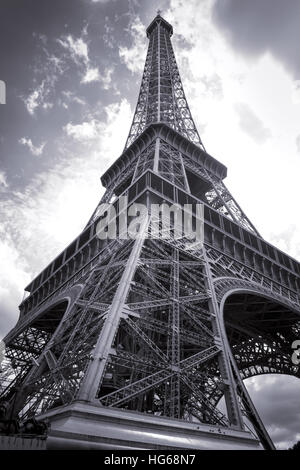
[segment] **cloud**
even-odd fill
[[[0,339],[4,337],[8,330],[14,326],[18,318],[18,312],[17,305],[22,301],[22,291],[24,286],[28,284],[30,280],[30,276],[28,273],[26,264],[22,258],[22,254],[16,249],[13,242],[5,239],[1,233],[0,242],[0,253],[1,263],[6,268],[0,271],[0,288],[1,310],[0,333]]]
[[[98,66],[93,65],[91,60],[89,56],[89,50],[88,43],[83,39],[87,34],[87,28],[85,27],[82,32],[82,37],[78,38],[74,38],[71,34],[58,40],[58,43],[65,49],[70,53],[70,57],[82,70],[82,75],[80,83],[85,84],[89,84],[94,82],[98,82],[102,83],[103,88],[107,90],[111,83],[112,74],[114,70],[113,66],[105,68],[103,73],[100,73]]]
[[[4,188],[8,188],[8,182],[7,184],[6,174],[2,171],[0,171],[0,189],[1,187]]]
[[[75,94],[75,93],[69,90],[64,90],[63,89],[62,94],[67,101],[71,103],[75,103],[79,104],[83,106],[86,106],[87,104],[85,100],[83,98],[76,95]]]
[[[108,90],[111,86],[114,67],[112,66],[106,67],[101,73],[98,66],[94,65],[89,55],[89,45],[86,39],[88,35],[87,30],[87,24],[82,29],[80,37],[76,37],[71,34],[55,39],[55,43],[60,46],[60,54],[53,50],[50,52],[43,46],[43,51],[46,56],[46,60],[41,61],[35,68],[35,74],[43,73],[43,80],[26,96],[21,96],[26,108],[30,115],[34,116],[39,108],[48,110],[53,107],[55,102],[66,109],[68,109],[68,103],[64,102],[61,98],[57,99],[59,90],[57,84],[59,77],[65,74],[65,72],[70,70],[70,64],[74,63],[77,67],[81,78],[80,83],[84,85],[99,82],[104,90]],[[74,97],[71,101],[83,104],[85,101]]]
[[[65,71],[65,67],[64,63],[62,59],[52,54],[48,56],[48,61],[49,63],[51,68],[55,70],[53,71],[60,73],[58,74],[63,74]]]
[[[265,427],[277,449],[286,450],[300,439],[299,425],[300,419],[299,402],[300,382],[298,378],[290,376],[277,374],[266,374],[252,377],[245,380],[244,383],[255,407],[262,420]],[[224,412],[226,409],[224,396],[217,407]],[[248,419],[245,419],[245,423],[254,431],[254,428]]]
[[[85,74],[82,79],[81,82],[82,83],[89,83],[100,80],[100,76],[99,69],[96,67],[87,67]]]
[[[43,143],[39,146],[34,146],[31,139],[30,138],[22,137],[23,138],[19,139],[19,143],[23,145],[28,147],[30,151],[33,155],[38,156],[42,155],[44,147],[45,147],[46,143],[46,142]]]
[[[300,161],[295,144],[299,131],[299,105],[295,105],[291,98],[292,89],[296,94],[295,81],[280,63],[270,54],[263,55],[256,61],[248,54],[238,54],[228,41],[224,40],[224,29],[214,20],[214,0],[191,0],[187,3],[180,0],[170,0],[170,7],[162,15],[173,25],[174,31],[172,42],[180,74],[189,106],[202,140],[208,152],[228,167],[228,176],[225,183],[252,222],[266,240],[273,241],[273,235],[290,226],[298,212],[299,187],[297,180],[300,170]],[[220,78],[222,95],[211,91],[215,75]],[[278,186],[290,197],[288,206],[278,191]],[[234,106],[235,103],[247,105],[238,111]],[[288,253],[294,256],[297,250]],[[241,120],[245,127],[241,131]],[[252,191],[255,180],[256,191]],[[294,250],[294,241],[290,246]],[[290,237],[295,238],[291,232]]]
[[[139,73],[143,70],[145,59],[145,55],[147,45],[146,40],[145,27],[141,21],[139,16],[135,16],[131,22],[127,30],[130,34],[132,39],[132,47],[122,46],[119,47],[119,55],[121,60],[127,67],[131,72],[135,73]]]
[[[85,74],[80,82],[85,84],[97,81],[102,83],[102,85],[103,89],[107,90],[109,89],[112,82],[112,75],[114,71],[114,66],[105,68],[103,74],[101,75],[99,71],[98,67],[93,67],[87,66],[85,73]]]
[[[300,153],[300,134],[299,134],[296,139],[296,142],[297,152]]]
[[[218,74],[214,73],[210,75],[203,75],[200,80],[205,87],[205,94],[209,93],[213,97],[217,99],[222,99],[223,97],[223,87],[221,78]]]
[[[99,128],[99,122],[98,122],[94,119],[93,119],[88,122],[84,122],[80,124],[73,125],[72,123],[68,123],[65,127],[64,125],[64,130],[68,136],[72,137],[75,140],[84,142],[85,141],[91,140],[96,138],[98,134],[97,128]]]
[[[112,76],[114,71],[114,67],[112,66],[104,69],[104,71],[100,78],[101,81],[104,89],[107,90],[110,88],[112,81]]]
[[[263,123],[246,103],[236,103],[234,107],[238,115],[239,119],[239,126],[246,134],[257,142],[263,144],[271,135],[270,130],[265,127]]]
[[[292,89],[292,100],[293,104],[297,105],[300,104],[300,80],[296,80],[293,82]]]
[[[64,58],[57,56],[53,51],[49,52],[46,47],[47,41],[43,40],[44,47],[42,48],[43,56],[37,55],[36,58],[36,63],[33,69],[36,77],[32,80],[35,83],[41,82],[31,90],[27,96],[23,94],[21,98],[25,104],[26,108],[30,115],[34,116],[39,108],[46,110],[53,108],[57,94],[56,85],[59,78],[61,76],[65,73],[68,68]],[[39,40],[41,35],[33,35]],[[42,80],[37,78],[43,76]]]
[[[299,0],[289,0],[287,4],[279,0],[216,0],[213,7],[213,19],[230,43],[233,48],[242,53],[251,56],[260,56],[267,52],[269,52],[283,64],[293,75],[295,79],[300,79],[300,56],[296,45],[300,40],[300,4]]]
[[[107,118],[107,120],[105,123],[95,118],[90,119],[89,121],[85,121],[79,124],[75,124],[71,123],[66,124],[63,129],[66,134],[70,137],[76,141],[86,144],[93,141],[101,139],[103,133],[107,132],[106,126],[114,121],[118,120],[123,125],[125,130],[124,121],[124,115],[126,114],[130,116],[131,111],[127,101],[123,99],[120,104],[116,103],[113,103],[107,106],[105,110]],[[118,111],[121,113],[119,117],[117,117]]]
[[[300,420],[300,409],[299,405],[300,381],[297,377],[282,376],[274,374],[259,376],[248,379],[245,382],[250,395],[269,433],[277,448],[281,449],[285,449],[289,447],[298,440],[300,440],[299,424]]]
[[[132,112],[129,103],[124,99],[105,108],[102,122],[94,117],[88,121],[68,127],[69,139],[64,136],[57,142],[57,146],[64,156],[48,170],[34,174],[29,184],[21,191],[9,191],[4,173],[0,173],[0,183],[4,184],[7,195],[0,204],[0,252],[1,266],[6,268],[0,271],[0,300],[1,304],[0,335],[6,333],[17,319],[18,311],[17,306],[22,298],[22,289],[62,250],[80,233],[99,200],[102,190],[99,181],[99,176],[120,154],[125,141]]]
[[[48,85],[47,84],[46,80],[43,80],[41,84],[35,89],[26,97],[22,97],[26,107],[29,114],[33,116],[34,115],[37,108],[41,107],[44,109],[48,109],[53,107],[53,103],[52,103],[46,100],[50,92],[50,88],[46,86]]]
[[[105,32],[102,37],[103,37],[104,43],[111,49],[113,49],[115,46],[116,41],[115,38],[115,33],[114,35],[115,28],[112,24],[110,19],[107,15],[105,18],[104,29]]]
[[[279,230],[275,233],[276,232],[270,232],[270,242],[280,249],[284,252],[291,254],[295,259],[300,259],[300,246],[299,242],[300,238],[300,231],[299,227],[295,224],[289,224],[286,228]],[[279,214],[279,215],[281,219],[281,214]]]
[[[73,35],[69,35],[61,39],[57,39],[58,42],[61,46],[69,51],[74,62],[79,63],[82,61],[86,64],[89,64],[88,50],[88,46],[81,37],[76,39],[71,36]]]

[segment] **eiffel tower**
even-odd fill
[[[21,302],[19,321],[5,339],[6,350],[1,369],[1,400],[0,441],[12,435],[40,432],[43,422],[48,426],[45,442],[47,449],[275,449],[242,380],[255,375],[273,373],[300,376],[299,368],[291,359],[293,341],[300,338],[300,263],[264,240],[225,186],[226,167],[206,152],[196,128],[187,103],[171,42],[173,27],[158,14],[146,30],[149,44],[136,110],[123,153],[100,178],[106,191],[83,232],[26,287],[27,297]],[[97,228],[104,217],[103,203],[112,206],[118,216],[134,204],[190,204],[193,212],[197,204],[204,206],[204,243],[189,244],[183,237],[149,237],[149,216],[140,223],[142,236],[134,238],[101,238]],[[162,223],[157,221],[161,236]],[[224,405],[218,406],[222,396]]]

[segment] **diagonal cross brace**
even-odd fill
[[[155,387],[168,379],[174,375],[191,368],[199,366],[202,363],[212,358],[220,352],[220,349],[215,345],[190,357],[180,362],[177,370],[167,369],[162,370],[155,373],[107,395],[100,398],[100,402],[104,405],[109,406],[119,406],[137,396],[143,394],[147,391]]]
[[[168,362],[168,358],[163,352],[143,331],[137,324],[128,317],[125,321],[125,325],[123,323],[123,327],[127,324],[130,328],[130,333],[133,332],[138,338],[142,340],[145,345],[153,352],[154,352],[159,359],[165,364],[169,363]]]

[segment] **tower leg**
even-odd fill
[[[95,347],[86,373],[78,394],[78,400],[93,401],[97,394],[103,374],[105,370],[113,341],[117,332],[123,309],[133,276],[135,272],[142,247],[143,247],[144,239],[142,235],[145,232],[148,222],[145,218],[144,225],[141,229],[139,237],[134,242],[131,253],[128,259],[119,285],[108,313],[102,330]]]
[[[240,396],[245,409],[246,414],[253,426],[265,450],[276,450],[275,446],[266,429],[252,401],[244,383],[240,376],[238,368],[231,353],[231,362],[234,370],[234,374],[237,382],[237,388],[239,396]]]
[[[224,394],[228,416],[230,423],[240,429],[244,429],[244,424],[238,398],[235,380],[234,379],[230,365],[229,353],[225,338],[225,333],[221,326],[220,317],[220,311],[215,292],[212,276],[208,259],[204,247],[203,248],[203,255],[206,267],[206,279],[207,287],[211,293],[210,307],[214,317],[213,325],[215,330],[216,336],[215,341],[221,348],[221,352],[219,356],[219,365],[222,379],[225,386],[224,389]]]

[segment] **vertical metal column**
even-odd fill
[[[157,114],[157,122],[160,122],[161,115],[160,114],[160,98],[161,100],[160,93],[160,70],[160,23],[158,22],[157,30],[158,40],[158,49],[157,53],[158,69],[158,98],[157,107],[158,105]]]
[[[78,399],[83,400],[92,401],[96,397],[107,362],[111,349],[114,338],[118,328],[127,295],[134,275],[141,250],[144,243],[144,239],[142,235],[146,231],[148,223],[148,218],[145,218],[143,225],[141,228],[140,235],[135,241],[130,255],[128,259],[119,285],[116,292],[104,325],[95,347],[87,370],[79,391]]]
[[[204,246],[203,247],[203,256],[205,264],[206,277],[206,281],[208,289],[211,294],[211,299],[209,302],[209,306],[214,319],[213,325],[215,329],[216,336],[215,339],[215,343],[220,346],[221,350],[219,357],[219,367],[224,386],[224,393],[228,417],[231,424],[243,430],[244,429],[244,425],[237,394],[236,385],[230,365],[229,355],[220,322],[220,317],[219,306],[217,301],[213,283],[211,270]]]
[[[154,163],[153,167],[153,171],[157,173],[158,171],[159,165],[159,161],[160,143],[160,138],[157,138],[156,141],[155,148]]]
[[[179,297],[179,250],[175,248],[173,250],[173,261],[171,273],[172,277],[172,295],[171,318],[170,317],[172,335],[171,340],[171,362],[173,370],[179,370],[180,356],[180,320]],[[179,375],[175,375],[171,380],[170,389],[170,404],[171,416],[178,418],[180,418],[180,380]]]

